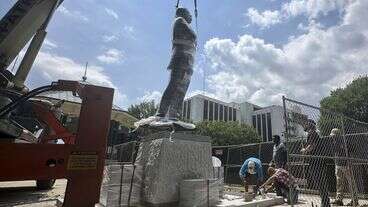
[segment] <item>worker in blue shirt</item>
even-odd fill
[[[258,187],[262,184],[264,177],[263,173],[262,164],[260,160],[256,158],[251,157],[244,161],[244,162],[239,172],[239,175],[245,186],[245,191],[248,192],[248,186],[250,185],[254,185],[255,187],[254,192],[258,191]]]

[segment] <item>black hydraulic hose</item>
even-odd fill
[[[35,89],[23,95],[19,98],[13,102],[5,106],[0,109],[0,118],[1,118],[9,113],[19,106],[27,100],[41,93],[46,92],[52,90],[53,87],[50,85],[46,86],[43,86]]]

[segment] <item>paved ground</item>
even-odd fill
[[[0,207],[7,206],[27,207],[32,206],[40,206],[45,207],[52,206],[56,203],[55,200],[60,197],[63,197],[67,181],[65,179],[57,180],[53,189],[48,191],[38,191],[35,186],[36,186],[35,181],[30,181],[8,182],[0,182]],[[36,202],[42,202],[36,205],[29,205]],[[45,202],[47,201],[53,201],[51,202]]]
[[[294,205],[296,207],[310,207],[314,206],[315,207],[319,207],[321,202],[319,197],[318,195],[304,194],[299,194],[299,200],[298,204]],[[228,193],[235,195],[242,195],[244,192],[243,187],[235,186],[225,186],[225,192]],[[368,207],[368,200],[366,199],[360,199],[359,203],[361,207]],[[348,199],[344,199],[344,204],[347,204],[350,200]],[[276,205],[280,207],[283,206],[289,206],[288,204],[284,204],[282,205]],[[333,200],[332,197],[331,200]]]
[[[25,207],[48,207],[55,206],[57,198],[63,198],[67,181],[65,179],[61,179],[57,180],[53,189],[48,191],[37,191],[35,185],[35,181],[6,182],[0,182],[0,207],[8,206]],[[312,207],[312,201],[314,206],[320,206],[320,201],[319,196],[315,195],[311,195],[301,194],[299,198],[299,202],[295,207]],[[360,200],[361,206],[367,206],[368,200]],[[287,204],[277,206],[288,206]],[[344,203],[348,202],[347,198]],[[31,204],[36,202],[38,204]]]

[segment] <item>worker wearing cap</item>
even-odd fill
[[[248,192],[248,186],[251,185],[255,185],[257,189],[262,183],[264,178],[262,164],[260,160],[256,158],[251,157],[244,161],[244,162],[239,172],[239,175],[245,186],[245,191]]]

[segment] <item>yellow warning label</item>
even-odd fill
[[[69,157],[67,169],[70,170],[92,170],[97,168],[98,157],[97,152],[72,152],[70,156]]]

